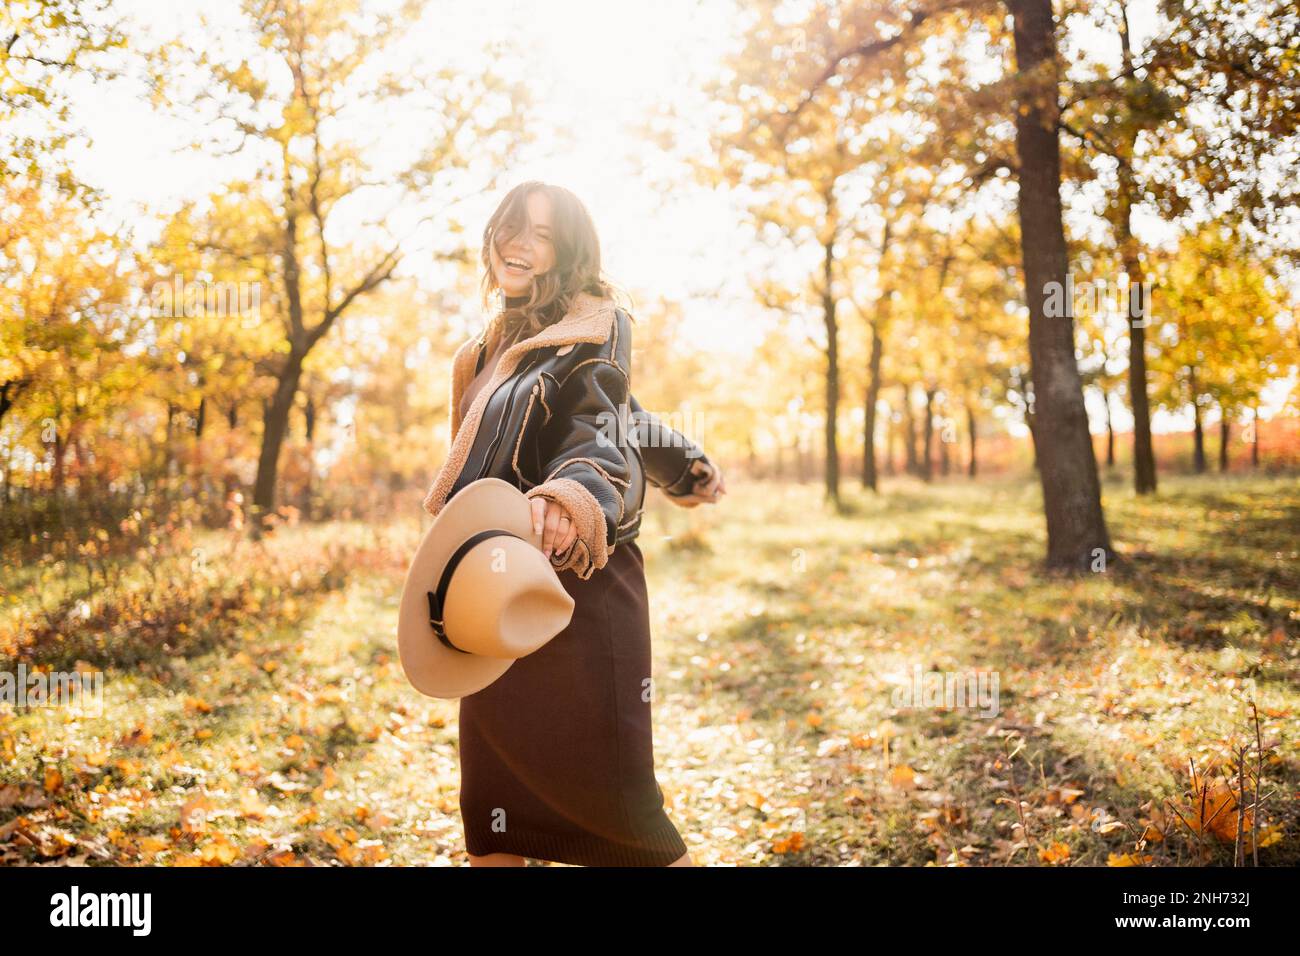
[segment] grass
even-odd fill
[[[1293,478],[1165,479],[1158,497],[1141,500],[1113,481],[1104,486],[1107,519],[1122,561],[1077,579],[1042,572],[1043,532],[1035,483],[1008,481],[927,485],[895,479],[877,496],[846,490],[844,515],[832,516],[815,485],[733,485],[722,506],[680,510],[655,495],[643,529],[655,640],[655,747],[659,782],[697,863],[721,865],[1232,865],[1239,828],[1235,752],[1245,747],[1248,772],[1262,764],[1261,808],[1240,810],[1246,862],[1287,866],[1300,862],[1297,747],[1300,679],[1300,489]],[[421,532],[415,521],[378,529],[347,525],[284,528],[263,545],[205,538],[143,576],[137,559],[98,594],[38,596],[60,570],[21,568],[0,636],[13,661],[104,669],[104,714],[79,718],[65,707],[0,708],[0,861],[191,865],[451,865],[465,862],[458,816],[457,703],[423,698],[406,684],[396,657],[393,622],[406,562]],[[932,679],[983,676],[995,707],[914,707],[900,697],[919,668]],[[201,575],[186,569],[196,546],[206,550]]]

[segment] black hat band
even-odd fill
[[[429,604],[430,624],[436,636],[446,647],[461,653],[472,653],[456,646],[446,635],[443,617],[443,607],[450,582],[457,566],[466,554],[482,541],[498,536],[510,536],[523,540],[519,535],[504,529],[487,529],[476,533],[465,540],[452,555],[444,567],[435,590],[427,592]]]

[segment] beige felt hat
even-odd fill
[[[402,666],[410,684],[427,696],[452,699],[478,692],[502,675],[519,658],[536,651],[570,623],[575,604],[541,550],[542,535],[533,532],[531,504],[519,489],[498,478],[482,478],[467,485],[442,506],[411,561],[401,597],[398,622],[398,649]]]

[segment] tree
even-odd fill
[[[134,281],[131,263],[123,257],[121,239],[92,225],[80,200],[60,194],[42,197],[36,187],[9,188],[0,193],[0,208],[9,227],[0,237],[0,403],[0,420],[8,450],[26,445],[34,482],[45,469],[50,475],[49,489],[60,507],[68,488],[68,456],[71,451],[81,472],[89,466],[85,430],[122,403],[123,396],[139,386],[141,360],[128,353],[126,345],[138,335],[143,322],[130,294]],[[7,495],[15,477],[9,471],[5,481]]]
[[[1035,443],[1048,530],[1048,566],[1083,569],[1093,566],[1099,552],[1108,559],[1113,555],[1101,506],[1098,474],[1075,355],[1074,328],[1069,307],[1058,315],[1048,314],[1048,297],[1066,286],[1067,256],[1060,196],[1061,170],[1057,122],[1059,114],[1059,78],[1051,0],[1008,0],[1013,16],[1017,66],[1024,83],[1016,104],[1017,153],[1019,160],[1019,213],[1026,300],[1030,313],[1029,336],[1036,420]]]
[[[746,9],[745,47],[728,59],[729,76],[711,91],[723,117],[715,127],[716,161],[701,170],[704,175],[743,188],[755,198],[750,204],[751,215],[760,227],[775,230],[798,250],[816,248],[815,274],[808,285],[820,304],[824,328],[824,434],[826,498],[840,509],[838,424],[841,393],[839,304],[844,295],[843,249],[852,234],[858,207],[844,208],[854,174],[873,154],[873,143],[862,129],[881,106],[872,92],[833,91],[794,116],[794,108],[805,91],[797,76],[805,62],[826,62],[836,47],[836,30],[831,22],[809,21],[796,29],[783,21],[778,3],[769,1]]]
[[[1134,483],[1139,495],[1156,491],[1157,482],[1150,433],[1146,341],[1150,306],[1144,285],[1144,254],[1134,230],[1134,212],[1141,206],[1153,207],[1171,221],[1190,216],[1257,227],[1257,238],[1267,245],[1279,212],[1292,205],[1299,194],[1294,177],[1280,172],[1295,154],[1300,84],[1295,67],[1297,13],[1292,3],[1232,3],[1221,0],[1179,0],[1157,4],[1154,36],[1139,49],[1133,40],[1127,0],[1084,7],[1102,28],[1114,27],[1119,39],[1119,70],[1112,75],[1109,65],[1096,61],[1072,87],[1060,127],[1078,140],[1094,159],[1115,168],[1106,211],[1130,286],[1128,384],[1134,421]]]
[[[0,176],[23,177],[30,182],[56,184],[68,192],[78,192],[87,199],[91,192],[74,179],[60,155],[69,138],[66,80],[84,74],[101,81],[117,75],[103,54],[125,47],[125,38],[119,26],[109,17],[110,0],[29,0],[19,3],[5,3],[0,12]]]
[[[946,387],[965,412],[968,447],[967,474],[973,478],[977,472],[978,423],[983,412],[1006,397],[1002,387],[1022,350],[1022,306],[1015,268],[1016,236],[992,223],[970,222],[958,250],[959,258],[952,268],[951,298],[956,306],[957,335],[953,339],[954,356],[948,371]]]
[[[436,74],[376,75],[374,71],[419,11],[409,3],[391,14],[363,13],[358,0],[245,0],[242,8],[260,50],[219,51],[202,56],[211,91],[197,105],[215,105],[214,136],[228,123],[240,134],[231,152],[252,152],[261,164],[255,181],[235,184],[213,204],[213,213],[196,227],[197,241],[210,255],[215,269],[254,268],[262,273],[269,321],[281,331],[280,341],[262,363],[273,381],[263,407],[262,437],[253,497],[255,517],[264,517],[274,509],[279,461],[308,356],[346,313],[397,274],[404,235],[396,235],[395,217],[405,208],[430,203],[437,188],[442,211],[456,199],[489,184],[518,137],[526,97],[490,72],[470,77],[449,68]],[[372,149],[339,133],[363,118],[402,108],[427,109],[429,144],[401,170],[374,170]],[[359,232],[371,240],[344,242],[336,222],[367,208],[379,208]],[[477,143],[483,165],[474,184],[465,148]],[[451,260],[462,256],[458,246],[443,253]]]
[[[1066,287],[1066,246],[1060,194],[1061,172],[1059,133],[1061,70],[1051,0],[1007,0],[1005,7],[1011,14],[1016,73],[1011,89],[1015,131],[1015,160],[990,152],[974,175],[977,180],[991,169],[1014,162],[1019,186],[1018,207],[1026,299],[1030,315],[1029,339],[1034,390],[1035,441],[1048,535],[1048,566],[1077,569],[1095,567],[1098,556],[1114,557],[1101,506],[1099,481],[1074,350],[1074,329],[1069,307],[1060,315],[1048,314],[1047,298]],[[900,51],[919,44],[924,32],[942,29],[945,20],[992,10],[989,2],[959,2],[901,5],[888,11],[857,11],[836,5],[831,17],[839,28],[834,51],[804,67],[804,91],[784,120],[788,129],[829,90],[840,98],[892,63]],[[985,103],[977,93],[968,100]],[[827,17],[820,9],[814,16]]]
[[[1126,367],[1131,368],[1131,363],[1124,360],[1124,345],[1132,330],[1131,302],[1124,293],[1124,286],[1112,286],[1103,279],[1076,285],[1076,293],[1082,288],[1089,294],[1076,296],[1075,315],[1078,321],[1082,342],[1081,373],[1085,386],[1095,389],[1101,400],[1106,418],[1107,438],[1106,468],[1111,469],[1116,465],[1116,436],[1113,419],[1113,397],[1121,391]],[[1106,248],[1085,246],[1076,262],[1081,265],[1079,272],[1096,276],[1114,275],[1116,258]],[[1144,311],[1143,322],[1149,321],[1150,311]]]
[[[1184,237],[1176,253],[1163,265],[1158,399],[1161,406],[1171,411],[1191,410],[1193,421],[1193,469],[1200,474],[1208,469],[1203,419],[1207,410],[1218,407],[1222,428],[1235,415],[1258,404],[1264,385],[1290,371],[1284,365],[1286,346],[1279,319],[1283,312],[1282,302],[1269,277],[1272,263],[1256,258],[1241,237],[1225,227],[1210,225]],[[1226,456],[1226,443],[1220,447],[1221,460]]]
[[[857,178],[866,184],[855,191],[855,221],[845,269],[864,275],[849,282],[851,303],[863,320],[867,333],[867,367],[865,371],[862,482],[867,489],[877,491],[878,475],[875,435],[884,379],[884,355],[893,336],[894,314],[902,295],[903,275],[925,257],[926,243],[935,236],[923,223],[926,212],[948,198],[930,168],[919,161],[915,144],[924,141],[924,133],[904,106],[906,102],[901,88],[892,93],[886,121],[879,124],[888,131],[872,138],[869,161],[859,167]],[[878,97],[878,110],[886,111],[886,104]]]

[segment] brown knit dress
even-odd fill
[[[558,575],[576,604],[570,624],[540,649],[516,661],[504,675],[477,693],[461,698],[459,707],[460,807],[468,852],[475,855],[503,852],[549,861],[586,866],[666,866],[688,852],[680,833],[666,815],[654,768],[651,701],[651,634],[643,555],[635,540],[615,546],[606,565],[585,581],[569,570]],[[490,376],[500,352],[485,363],[466,393],[467,406]]]

